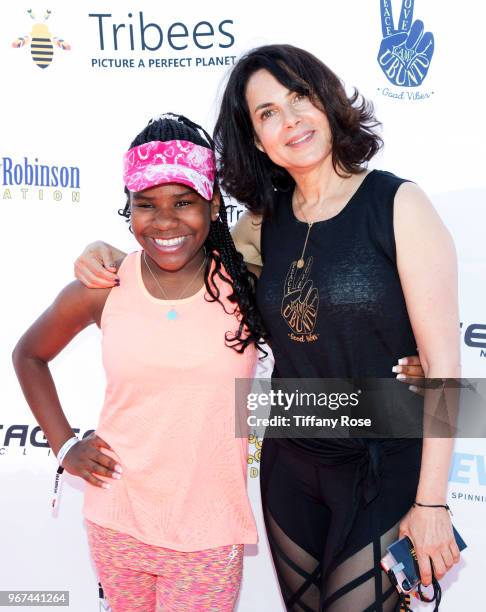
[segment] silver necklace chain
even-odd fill
[[[207,261],[205,256],[202,263],[190,281],[183,289],[179,296],[176,298],[170,299],[153,272],[146,258],[146,253],[144,249],[143,254],[143,258],[146,266],[149,272],[163,296],[167,301],[172,302],[182,299],[182,296],[193,283]]]

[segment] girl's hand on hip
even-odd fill
[[[114,451],[109,445],[97,435],[93,433],[76,443],[68,452],[64,458],[63,462],[63,466],[69,473],[82,478],[91,484],[103,488],[110,488],[107,482],[96,477],[95,474],[109,478],[120,479],[122,470],[120,465],[111,457],[100,450],[104,448]]]
[[[436,579],[441,579],[452,566],[459,561],[460,553],[453,534],[452,525],[448,511],[444,508],[435,508],[415,506],[411,508],[400,523],[399,536],[401,538],[408,536],[412,541],[416,552],[422,585],[429,586],[432,581],[432,565]]]

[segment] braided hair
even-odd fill
[[[218,218],[210,223],[210,229],[204,244],[204,248],[207,255],[204,276],[207,293],[206,300],[220,303],[227,313],[228,312],[220,298],[220,289],[215,281],[216,277],[231,287],[233,292],[226,298],[237,306],[238,329],[233,333],[225,332],[225,344],[241,354],[248,345],[254,344],[265,357],[267,353],[262,347],[265,336],[264,326],[256,305],[255,290],[256,276],[248,270],[242,256],[236,249],[228,225],[226,208],[222,195]],[[166,113],[157,118],[152,119],[144,129],[131,143],[130,148],[154,141],[185,140],[210,149],[214,151],[214,143],[211,137],[202,127],[181,115]],[[127,202],[124,208],[117,212],[129,221],[131,215],[129,193],[126,187]]]

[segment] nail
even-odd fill
[[[110,488],[110,484],[109,483],[105,483],[105,482],[102,484],[102,488],[108,489]]]
[[[112,478],[117,479],[117,480],[121,479],[121,474],[116,472],[112,473]]]
[[[392,369],[393,372],[396,373],[401,372],[401,367],[399,366],[393,366]]]
[[[115,279],[115,286],[119,287],[120,285],[120,281],[117,277],[117,279]]]
[[[116,464],[114,468],[115,471],[121,474],[122,472],[122,467],[118,464]]]
[[[116,270],[116,265],[113,263],[112,263],[108,265],[110,266],[108,267],[115,268]]]
[[[395,377],[399,380],[402,380],[406,378],[407,377],[403,374],[399,374]]]
[[[398,363],[401,365],[405,365],[407,364],[407,360],[406,358],[402,358],[398,360]]]

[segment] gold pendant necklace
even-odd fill
[[[305,264],[304,257],[306,248],[310,232],[313,225],[313,222],[309,223],[307,223],[308,225],[308,229],[304,245],[301,256],[298,260],[296,265],[298,269],[300,269],[304,267],[304,262]]]

